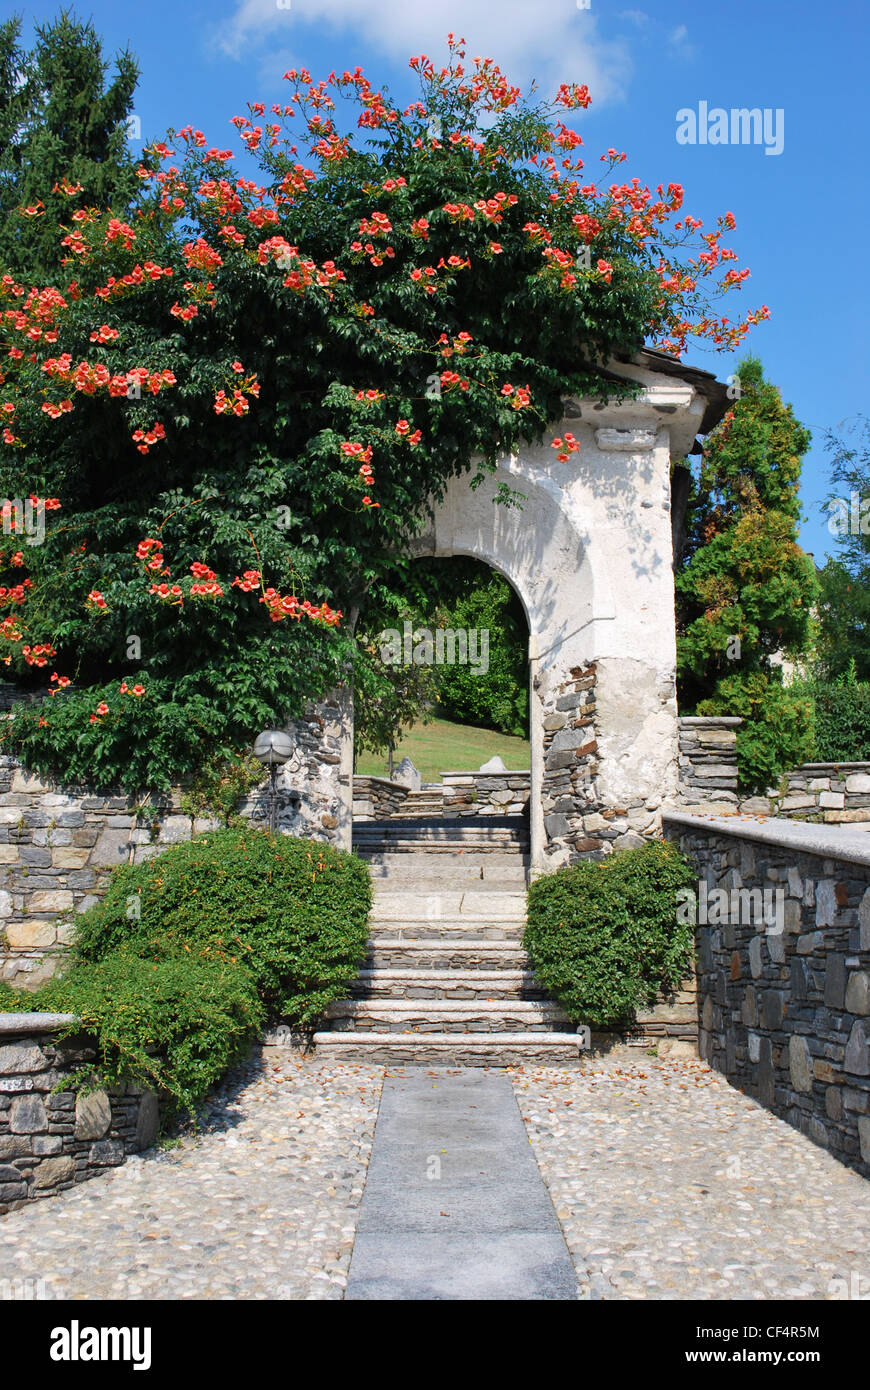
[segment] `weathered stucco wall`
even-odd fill
[[[690,382],[632,363],[615,369],[642,384],[639,398],[616,403],[566,401],[564,419],[541,443],[500,461],[496,474],[472,492],[466,478],[453,479],[432,515],[430,531],[415,543],[418,554],[476,556],[507,576],[523,602],[531,635],[531,824],[533,864],[537,872],[586,855],[600,855],[659,831],[661,804],[677,789],[678,769],[673,575],[670,505],[670,456],[687,453],[700,429],[707,401]],[[550,442],[570,430],[579,447],[560,463]],[[587,818],[606,815],[619,832],[615,840],[601,839]],[[498,505],[496,498],[501,484],[523,495],[522,507]],[[558,729],[551,722],[573,713]]]

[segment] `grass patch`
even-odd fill
[[[427,724],[417,724],[408,731],[394,752],[394,766],[405,756],[410,757],[425,781],[438,781],[443,771],[474,771],[495,755],[501,756],[507,768],[513,771],[529,769],[530,763],[530,746],[528,740],[490,730],[455,723],[441,719],[436,719]],[[364,753],[359,756],[356,769],[358,775],[387,776],[387,759],[379,755]]]

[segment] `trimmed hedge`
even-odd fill
[[[675,845],[658,841],[637,849],[625,851],[600,862],[581,862],[535,881],[530,887],[524,943],[540,983],[560,1002],[573,1021],[599,1029],[630,1027],[638,1008],[653,1005],[659,991],[673,993],[689,971],[694,943],[690,926],[677,920],[677,893],[680,888],[696,887],[698,877]]]

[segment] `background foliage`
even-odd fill
[[[829,501],[829,524],[836,536],[836,552],[820,572],[819,630],[818,653],[820,673],[824,678],[870,681],[870,421],[862,415],[840,433],[829,432],[826,440],[831,460],[832,495]],[[844,515],[838,503],[845,504],[848,515]]]
[[[82,186],[81,203],[123,209],[134,198],[137,185],[136,164],[128,147],[126,126],[139,76],[138,64],[128,50],[115,56],[115,74],[108,85],[101,41],[90,21],[82,22],[63,10],[54,22],[36,26],[35,42],[29,51],[21,45],[21,18],[11,18],[0,25],[0,265],[34,284],[52,283],[58,268],[58,225],[69,216],[68,200],[56,187],[63,178]],[[23,220],[19,208],[41,205],[45,213],[39,218]]]
[[[741,715],[746,721],[738,734],[738,756],[743,790],[765,790],[783,769],[794,766],[813,745],[811,705],[783,686],[780,658],[805,659],[814,642],[814,606],[819,592],[813,562],[797,545],[800,503],[798,490],[802,457],[811,437],[765,376],[759,360],[749,357],[738,366],[740,396],[705,442],[699,475],[691,499],[686,541],[676,572],[679,695],[682,713]]]

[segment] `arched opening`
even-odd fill
[[[353,837],[358,849],[391,842],[428,843],[452,833],[458,847],[484,852],[488,844],[511,841],[528,851],[531,784],[530,727],[529,629],[524,604],[500,570],[472,556],[420,557],[411,568],[406,596],[397,606],[391,625],[364,636],[369,669],[355,695],[353,805]]]

